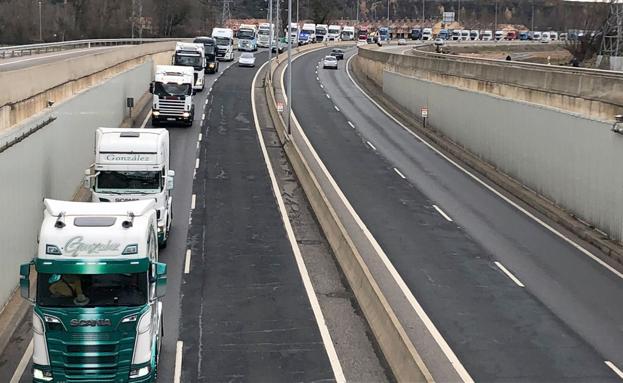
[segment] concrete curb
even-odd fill
[[[619,270],[623,270],[623,246],[600,233],[590,226],[580,221],[573,215],[544,197],[527,188],[520,182],[508,175],[500,172],[497,168],[481,159],[438,131],[423,128],[420,119],[411,113],[402,109],[384,95],[383,90],[363,73],[357,64],[357,60],[353,60],[352,72],[356,80],[371,97],[400,120],[411,130],[426,137],[434,145],[443,152],[459,162],[466,165],[511,195],[517,198],[541,214],[552,220],[601,251],[595,255],[611,266]]]
[[[285,122],[276,108],[276,100],[272,82],[265,81],[265,91],[268,108],[283,147],[320,224],[352,289],[374,335],[394,375],[399,381],[420,382],[429,382],[433,379],[406,332],[358,250],[316,177],[312,169],[296,143],[287,136]],[[310,46],[297,49],[295,54],[323,48],[323,47]],[[270,70],[274,72],[278,66],[271,66]]]

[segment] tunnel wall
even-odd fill
[[[2,262],[0,269],[0,309],[7,302],[19,279],[19,265],[32,259],[36,251],[38,234],[43,214],[43,198],[70,200],[78,190],[85,170],[94,160],[95,128],[103,126],[118,127],[127,116],[126,97],[133,97],[137,101],[144,95],[152,76],[155,57],[146,58],[145,62],[44,111],[26,120],[10,131],[0,136],[0,211],[3,217],[0,221],[0,255]],[[53,116],[54,121],[2,151],[3,146],[30,131]]]

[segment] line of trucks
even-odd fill
[[[98,128],[95,133],[94,164],[85,171],[83,184],[91,193],[91,202],[74,202],[45,199],[36,255],[31,261],[20,266],[20,295],[33,304],[32,322],[33,336],[32,376],[34,382],[154,382],[157,378],[163,331],[163,299],[167,284],[167,265],[159,261],[159,249],[166,247],[173,219],[173,195],[175,171],[170,168],[169,131],[162,128]],[[153,95],[152,118],[154,124],[169,121],[192,125],[194,113],[193,95],[205,87],[204,73],[217,73],[219,60],[233,60],[233,30],[215,28],[211,37],[197,37],[193,43],[177,43],[171,65],[158,65],[149,89]]]
[[[562,41],[577,39],[577,35],[565,33],[559,33],[555,31],[542,32],[536,31],[496,30],[498,31],[488,30],[472,30],[464,29],[460,30],[442,29],[438,32],[434,33],[432,28],[413,28],[411,31],[411,39],[424,41],[438,39],[450,41],[474,41],[478,40],[483,41],[511,41],[515,40],[548,42],[553,41]]]

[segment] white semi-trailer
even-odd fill
[[[146,129],[98,128],[96,132],[95,149],[95,161],[93,169],[87,169],[85,173],[85,186],[92,190],[92,202],[120,202],[142,200],[154,200],[157,219],[157,234],[158,242],[162,247],[166,246],[171,226],[173,213],[173,201],[172,194],[175,172],[170,169],[169,134],[166,129]]]
[[[217,47],[217,59],[224,61],[234,61],[234,33],[232,29],[228,28],[213,28],[211,37],[215,39]]]

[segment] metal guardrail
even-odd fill
[[[143,38],[141,39],[124,38],[120,39],[97,39],[79,40],[60,42],[12,46],[0,47],[0,58],[2,59],[58,51],[75,49],[107,46],[130,45],[134,45],[157,42],[180,41],[180,38]]]

